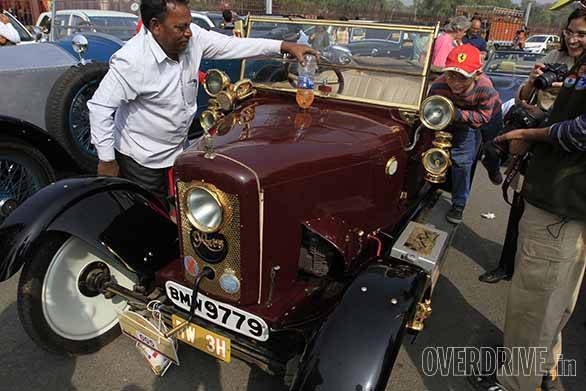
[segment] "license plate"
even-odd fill
[[[229,363],[231,358],[231,350],[230,339],[210,331],[198,325],[190,323],[175,335],[177,339],[190,345],[223,361]],[[185,320],[173,314],[172,317],[173,327],[183,324]]]
[[[195,315],[240,334],[261,341],[266,341],[269,337],[269,329],[265,321],[261,318],[255,315],[241,310],[228,304],[217,301],[210,298],[201,293],[198,293],[195,309]],[[173,281],[167,281],[165,285],[167,297],[177,306],[189,312],[192,297],[192,290]]]
[[[164,337],[163,333],[151,322],[141,315],[131,311],[125,311],[119,314],[119,324],[123,333],[140,343],[160,353],[178,365],[179,363],[175,344],[172,339]]]

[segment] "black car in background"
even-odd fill
[[[499,93],[503,103],[515,97],[518,89],[527,79],[535,63],[541,62],[544,54],[531,53],[523,51],[497,50],[490,55],[484,66],[484,71],[492,81],[495,88]]]

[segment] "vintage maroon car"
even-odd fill
[[[120,334],[119,322],[125,333],[177,363],[176,338],[227,362],[235,356],[283,378],[296,390],[384,390],[405,331],[419,332],[431,310],[431,296],[452,231],[442,216],[449,204],[449,194],[439,189],[448,175],[450,138],[444,131],[453,118],[453,106],[442,97],[425,98],[429,57],[437,27],[359,23],[361,29],[386,30],[385,35],[405,37],[400,57],[359,54],[360,59],[343,65],[321,58],[313,104],[308,110],[297,107],[295,96],[296,62],[286,58],[258,58],[243,62],[241,80],[233,85],[221,71],[209,71],[204,87],[215,99],[201,118],[207,135],[180,156],[174,166],[175,182],[176,224],[156,197],[133,183],[117,178],[82,178],[57,182],[34,195],[6,219],[0,230],[0,280],[7,279],[22,267],[18,290],[18,311],[25,330],[43,349],[68,355],[95,352]],[[250,18],[247,33],[254,32],[256,23],[276,23],[309,36],[319,24],[334,29],[354,26],[348,22]],[[160,314],[165,324],[159,327],[152,317]]]

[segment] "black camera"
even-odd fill
[[[513,105],[504,117],[504,127],[500,134],[504,134],[512,130],[518,129],[533,128],[539,127],[545,119],[545,115],[541,111],[539,116],[534,115],[524,107],[520,105]],[[500,159],[501,162],[505,162],[508,157],[508,146],[496,143],[491,141],[491,142],[485,144],[484,148],[484,152],[487,156]]]
[[[543,116],[537,117],[533,115],[524,107],[520,105],[513,105],[506,114],[504,118],[504,125],[505,131],[502,133],[505,133],[510,130],[516,129],[533,128],[537,127],[543,121]]]
[[[568,68],[566,64],[556,63],[552,64],[545,64],[545,66],[542,70],[543,74],[537,78],[534,83],[535,88],[542,90],[546,89],[551,87],[554,82],[563,82],[568,72]]]

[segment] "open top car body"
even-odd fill
[[[441,209],[449,205],[436,183],[443,182],[449,162],[449,137],[423,128],[445,129],[453,115],[453,106],[441,98],[425,98],[429,56],[438,27],[411,26],[253,17],[248,21],[248,35],[254,35],[255,23],[275,23],[290,31],[315,26],[364,27],[411,37],[396,55],[380,56],[358,53],[348,64],[330,62],[323,56],[316,76],[315,100],[309,109],[301,109],[294,101],[298,64],[289,58],[256,58],[243,61],[240,81],[233,84],[218,72],[209,72],[204,86],[215,99],[201,119],[206,135],[177,159],[174,168],[176,223],[168,216],[161,201],[137,185],[118,178],[90,178],[61,181],[39,192],[8,217],[0,229],[0,240],[5,250],[0,265],[0,277],[4,280],[24,266],[19,285],[20,316],[25,329],[38,344],[50,351],[75,354],[94,352],[118,335],[118,312],[124,311],[124,332],[145,344],[146,326],[128,326],[128,319],[147,315],[154,301],[168,328],[177,327],[174,336],[227,362],[233,355],[283,377],[296,390],[384,389],[405,331],[419,331],[430,312],[430,298],[454,227],[445,223]],[[146,338],[151,348],[167,354],[156,338]]]
[[[491,80],[495,88],[499,93],[502,102],[505,102],[515,97],[521,85],[525,83],[529,75],[535,64],[540,62],[545,54],[533,53],[521,50],[497,50],[491,54],[485,63],[483,70]]]

